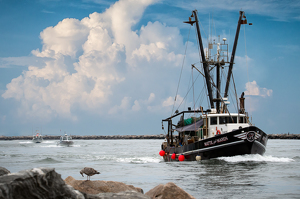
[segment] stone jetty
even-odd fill
[[[127,139],[165,139],[165,135],[163,134],[159,134],[161,135],[83,135],[85,136],[77,135],[71,135],[72,139],[79,140],[100,140]],[[300,139],[300,134],[268,134],[268,139]],[[0,140],[32,140],[32,136],[0,136]],[[46,140],[59,140],[61,136],[47,135],[43,135],[43,139]]]
[[[86,140],[103,140],[122,139],[164,139],[165,137],[165,135],[161,134],[159,135],[87,135],[83,136],[77,135],[71,135],[72,139],[81,140],[79,139]],[[0,136],[0,140],[32,140],[32,136]],[[59,140],[60,138],[60,136],[48,135],[42,135],[44,140]]]
[[[268,139],[300,139],[300,134],[269,134],[268,137]]]

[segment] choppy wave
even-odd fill
[[[33,144],[33,142],[31,141],[21,141],[18,143],[23,144]]]
[[[300,156],[296,156],[292,158],[295,160],[300,160]]]
[[[60,147],[64,147],[60,145],[57,145],[55,142],[54,144],[48,145],[43,145],[40,147],[49,148]]]
[[[67,146],[59,145],[55,142],[51,142],[51,144],[49,145],[41,145],[41,147],[49,148],[62,147],[81,147],[81,145],[73,145]]]
[[[262,162],[290,162],[294,161],[294,160],[290,158],[280,157],[274,157],[269,155],[263,156],[257,154],[253,155],[244,155],[229,157],[221,157],[217,159],[223,160],[227,162]]]
[[[161,160],[157,158],[151,157],[132,157],[128,158],[117,158],[117,162],[128,163],[142,164],[149,163],[159,163]]]
[[[36,162],[41,163],[60,163],[60,161],[56,160],[55,159],[50,157],[46,157],[46,158],[36,161]]]
[[[48,144],[49,143],[56,143],[58,141],[43,141],[42,143]]]

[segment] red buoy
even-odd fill
[[[176,158],[176,154],[174,152],[171,157],[171,159],[175,160]]]
[[[165,155],[165,151],[161,150],[159,153],[160,156],[164,156]]]
[[[178,158],[179,161],[184,161],[185,159],[184,155],[180,155]]]

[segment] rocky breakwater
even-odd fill
[[[72,139],[79,140],[107,140],[134,139],[165,139],[165,135],[161,134],[159,135],[88,135],[84,136],[78,135],[71,135]],[[300,134],[268,134],[268,138],[271,139],[300,139]],[[0,136],[0,140],[32,140],[32,136]],[[47,135],[43,135],[43,139],[46,140],[59,140],[60,136]]]
[[[300,134],[269,134],[268,137],[268,139],[300,139]]]
[[[143,190],[139,188],[119,182],[109,181],[90,181],[76,180],[70,176],[63,180],[60,174],[56,173],[54,168],[33,168],[35,169],[21,171],[17,173],[11,173],[6,169],[0,166],[0,198],[11,199],[40,198],[38,199],[59,198],[90,199],[103,199],[114,198],[125,199],[129,198],[136,199],[193,199],[195,198],[173,183],[168,183],[165,185],[159,185],[149,191],[145,194],[143,194]]]
[[[75,135],[71,137],[74,139],[89,139],[93,140],[102,139],[109,139],[107,140],[116,139],[164,139],[165,137],[165,135],[161,134],[159,135],[105,135],[95,135],[81,136],[77,136]]]
[[[76,135],[71,135],[72,139],[76,139],[93,140],[103,140],[122,139],[164,139],[165,137],[165,135],[161,134],[159,135],[88,135],[84,136]],[[0,140],[32,140],[32,136],[0,136]],[[47,135],[43,135],[43,139],[46,140],[59,140],[60,138],[60,136]]]

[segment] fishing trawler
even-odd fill
[[[31,140],[35,143],[39,143],[43,142],[43,140],[42,136],[37,129],[34,136],[33,134],[33,139]]]
[[[198,21],[197,10],[193,10],[190,18],[186,23],[192,26],[195,25],[200,53],[200,58],[202,70],[197,68],[194,63],[191,67],[199,72],[203,77],[205,82],[204,86],[207,92],[209,109],[204,110],[202,106],[197,106],[200,108],[194,108],[188,107],[188,109],[180,112],[177,109],[172,116],[162,120],[162,127],[164,130],[164,123],[167,123],[166,141],[162,143],[160,154],[165,161],[186,161],[202,160],[226,156],[231,156],[249,154],[257,154],[264,155],[268,138],[267,134],[257,127],[253,125],[249,119],[248,113],[245,110],[245,104],[244,91],[240,96],[239,100],[236,104],[236,113],[229,112],[229,103],[228,99],[230,82],[234,85],[234,99],[238,98],[233,79],[232,72],[239,34],[241,25],[248,24],[244,11],[240,11],[236,33],[231,55],[229,60],[228,45],[225,38],[216,42],[217,41],[208,40],[208,46],[205,54]],[[221,90],[221,74],[226,74],[225,69],[227,69],[227,75],[225,88]],[[184,118],[188,115],[192,115],[192,117]]]

